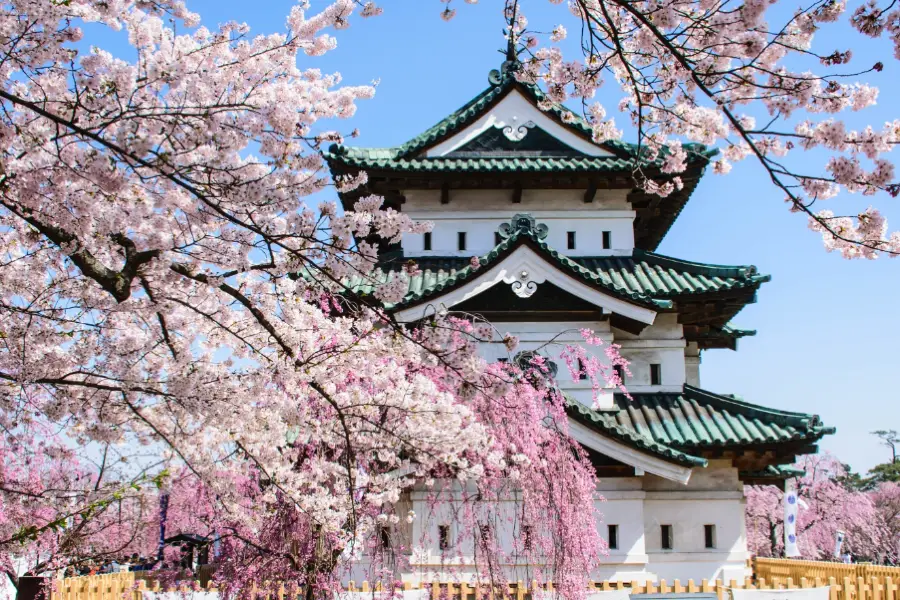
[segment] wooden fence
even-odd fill
[[[785,582],[789,577],[798,582],[802,577],[809,579],[821,578],[826,580],[832,576],[840,582],[846,577],[856,580],[861,577],[866,581],[870,581],[872,577],[877,577],[881,580],[887,577],[892,577],[895,581],[900,582],[900,567],[893,567],[863,563],[859,564],[847,564],[836,562],[762,558],[753,558],[752,565],[754,576],[772,582]]]
[[[632,594],[673,593],[715,593],[719,600],[729,599],[728,588],[757,589],[801,589],[831,585],[830,600],[900,600],[900,587],[891,576],[872,575],[868,578],[847,576],[842,578],[801,577],[770,580],[763,577],[741,581],[701,581],[697,583],[692,580],[683,583],[678,580],[641,583],[637,582],[590,582],[590,591],[626,589]],[[176,592],[203,591],[216,591],[214,586],[201,586],[199,581],[164,589],[156,582],[135,578],[135,572],[67,578],[55,581],[50,600],[144,600],[144,593],[166,591]],[[463,583],[432,582],[416,585],[406,584],[403,589],[428,589],[432,600],[470,600],[507,598],[511,600],[533,600],[533,591],[537,589],[553,590],[552,583],[540,585],[536,582],[526,583],[520,581],[496,588]],[[302,596],[302,588],[275,584],[267,585],[252,584],[242,596],[248,600],[295,600]],[[388,591],[380,585],[363,582],[358,586],[352,581],[346,590],[352,592],[371,592]]]

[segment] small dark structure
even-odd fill
[[[203,565],[209,564],[209,551],[212,540],[203,536],[192,534],[181,534],[164,539],[164,546],[175,546],[181,548],[181,567],[192,570],[196,567]]]

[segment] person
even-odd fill
[[[125,572],[129,571],[130,567],[129,559],[127,555],[124,555],[118,562],[118,566],[115,572]]]

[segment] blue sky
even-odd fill
[[[734,320],[739,326],[758,330],[758,336],[741,340],[738,352],[722,350],[704,352],[700,384],[711,391],[739,394],[749,401],[773,407],[815,413],[839,430],[821,445],[858,470],[865,470],[891,456],[869,432],[875,429],[900,428],[900,398],[897,393],[900,368],[894,344],[900,340],[897,298],[900,287],[900,260],[848,261],[824,251],[818,235],[807,230],[805,218],[789,213],[779,193],[754,162],[739,163],[727,177],[707,174],[658,251],[678,258],[726,264],[753,264],[773,278],[760,292],[758,303],[747,308]],[[455,0],[459,15],[448,24],[438,17],[443,5],[437,0],[382,0],[385,14],[378,18],[354,21],[348,30],[337,32],[339,48],[325,57],[304,59],[299,66],[342,72],[348,85],[380,80],[375,99],[360,103],[358,114],[349,122],[339,124],[342,130],[361,129],[360,146],[386,146],[403,143],[464,103],[486,86],[488,72],[502,62],[502,0],[482,0],[474,6]],[[900,117],[895,106],[900,99],[899,66],[888,43],[863,39],[841,24],[820,32],[818,48],[826,54],[850,42],[854,53],[853,67],[860,70],[884,60],[885,71],[867,80],[881,88],[879,105],[849,118],[851,126],[876,125]],[[188,7],[200,13],[209,28],[228,20],[246,21],[257,34],[281,31],[292,0],[265,0],[252,3],[234,0],[187,0]],[[546,31],[562,21],[576,34],[565,5],[553,6],[546,0],[523,0],[523,7],[533,27]],[[865,198],[845,195],[828,202],[839,212],[856,212],[873,202],[900,228],[900,211],[890,197]],[[121,52],[121,41],[90,28],[84,41]],[[599,97],[613,116],[620,95],[614,84],[607,84]],[[814,169],[825,162],[821,154],[801,157],[796,164]],[[578,50],[571,38],[565,48],[575,60]],[[786,11],[793,10],[795,0],[782,0]],[[313,9],[326,5],[322,0],[312,0]]]

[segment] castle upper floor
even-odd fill
[[[389,148],[364,148],[333,145],[325,155],[334,177],[352,177],[364,170],[368,182],[341,197],[347,209],[361,196],[378,193],[395,209],[436,223],[432,236],[407,236],[400,247],[381,248],[385,254],[416,256],[472,256],[495,246],[494,231],[510,214],[528,212],[548,224],[552,232],[551,245],[574,256],[628,254],[632,249],[655,250],[689,199],[712,155],[704,146],[687,144],[687,169],[678,175],[681,186],[665,197],[643,191],[637,182],[642,176],[663,184],[675,177],[662,171],[662,153],[652,157],[643,148],[616,140],[594,141],[591,126],[572,111],[549,100],[538,87],[517,82],[508,64],[503,70],[491,72],[490,87],[431,128],[400,146]]]
[[[628,256],[635,247],[634,224],[636,213],[631,207],[626,190],[606,190],[597,193],[592,202],[584,203],[584,190],[567,190],[531,189],[523,191],[518,203],[512,205],[506,190],[459,189],[453,192],[447,205],[440,203],[440,191],[424,190],[408,190],[403,208],[412,218],[433,222],[433,231],[423,234],[406,234],[402,241],[402,252],[405,257],[458,256],[479,256],[491,251],[500,241],[498,229],[512,217],[511,211],[526,212],[548,227],[547,244],[571,256]]]

